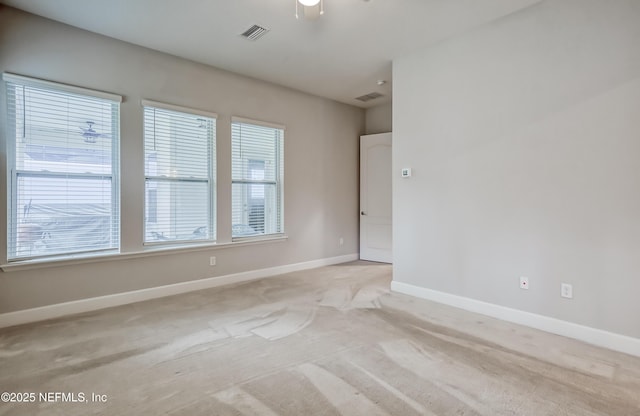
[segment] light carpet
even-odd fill
[[[0,331],[0,391],[36,395],[32,403],[0,403],[0,415],[440,415],[531,415],[640,416],[640,359],[450,307],[389,292],[392,266],[366,262],[356,262],[288,274],[239,285],[217,288],[8,329]]]

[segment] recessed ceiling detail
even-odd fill
[[[355,99],[360,101],[365,102],[376,99],[384,96],[381,94],[376,92],[372,92],[355,98]]]
[[[269,30],[269,29],[263,27],[258,25],[253,25],[248,29],[240,35],[250,40],[254,41],[265,35]]]

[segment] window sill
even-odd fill
[[[74,265],[141,258],[167,255],[168,253],[173,254],[215,250],[227,248],[270,243],[281,242],[288,240],[288,235],[281,234],[276,236],[239,238],[227,243],[221,243],[178,245],[162,245],[149,246],[141,251],[122,253],[106,253],[87,255],[74,255],[62,256],[12,262],[0,265],[0,269],[4,272],[22,271],[27,270]]]
[[[260,235],[246,236],[232,237],[232,244],[249,243],[255,243],[263,241],[267,241],[275,239],[283,239],[289,238],[285,234],[279,233],[277,234]]]

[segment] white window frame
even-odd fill
[[[233,205],[233,184],[262,184],[275,185],[276,189],[276,194],[277,212],[280,216],[274,220],[280,224],[280,229],[275,232],[259,234],[254,236],[233,236],[232,230],[232,241],[237,242],[244,241],[276,238],[285,236],[285,220],[284,187],[284,136],[286,129],[284,125],[241,117],[233,116],[231,120],[231,128],[232,132],[231,143],[232,150],[234,145],[233,128],[233,124],[246,124],[276,129],[282,131],[282,135],[276,145],[276,176],[274,181],[264,180],[238,179],[233,178],[233,149],[231,157],[232,183],[232,193],[231,204]],[[231,207],[233,215],[233,206]]]
[[[116,105],[115,116],[112,120],[111,174],[87,173],[79,174],[59,172],[39,171],[18,171],[16,167],[16,141],[15,114],[10,114],[10,106],[8,101],[6,110],[7,122],[7,184],[8,188],[7,203],[7,262],[22,262],[34,259],[61,258],[92,256],[101,253],[117,253],[120,249],[120,142],[120,105],[122,101],[122,96],[110,93],[9,73],[3,73],[7,99],[10,92],[6,86],[9,83],[20,86],[48,90],[59,93],[102,99]],[[111,247],[101,249],[46,253],[39,255],[17,256],[18,214],[18,176],[33,177],[92,179],[109,178],[111,186]]]
[[[143,235],[143,245],[147,246],[168,245],[180,245],[192,243],[208,244],[215,243],[217,235],[216,212],[216,182],[217,152],[216,148],[217,144],[217,114],[212,112],[144,99],[140,101],[143,108],[143,129],[146,130],[144,118],[144,113],[146,109],[158,109],[195,116],[205,117],[214,121],[213,132],[213,141],[209,145],[209,156],[208,172],[206,177],[197,178],[182,176],[169,177],[160,175],[147,175],[146,168],[147,159],[146,148],[146,138],[144,139],[145,145],[144,164],[145,162],[145,189],[147,181],[179,182],[202,183],[207,183],[208,196],[207,233],[208,238],[200,239],[180,239],[164,241],[147,241],[147,222],[148,208],[147,204],[149,195],[145,190]]]

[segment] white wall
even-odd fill
[[[283,242],[187,252],[174,252],[160,256],[136,258],[0,273],[0,313],[210,277],[357,253],[358,249],[358,138],[364,131],[364,110],[202,65],[67,26],[0,5],[0,70],[124,95],[124,101],[121,107],[122,252],[142,251],[144,191],[143,164],[143,115],[140,99],[147,99],[210,111],[218,113],[217,130],[217,209],[218,242],[231,241],[230,126],[231,115],[285,124],[285,226],[288,240]],[[6,218],[6,154],[3,149],[0,188],[0,218]],[[0,228],[0,262],[6,262],[6,221],[2,221]],[[3,84],[0,114],[3,133],[1,147],[5,149],[6,104]],[[210,255],[217,256],[217,266],[209,267]],[[338,244],[340,237],[344,237],[344,246]]]
[[[384,104],[379,105],[367,109],[365,115],[365,128],[366,134],[374,134],[392,132],[392,101]]]
[[[394,62],[393,96],[394,162],[394,277],[396,281],[640,338],[640,2],[633,0],[549,0]],[[575,297],[569,301],[560,297],[560,282],[572,283]],[[400,179],[399,167],[413,167],[413,178]],[[519,290],[519,276],[529,276],[530,291]]]

